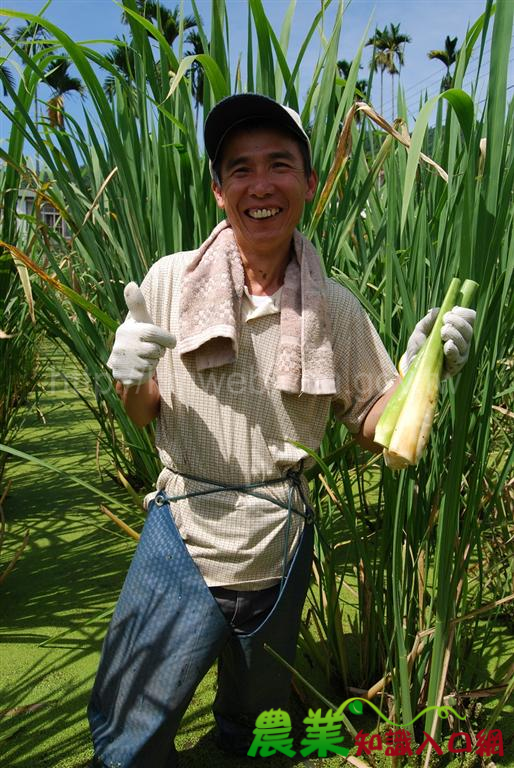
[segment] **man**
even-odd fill
[[[156,442],[163,465],[145,527],[108,632],[89,709],[97,765],[122,768],[171,768],[178,763],[172,740],[198,683],[218,657],[218,686],[214,706],[220,748],[246,755],[257,715],[266,709],[287,707],[291,675],[263,648],[266,642],[292,664],[302,608],[309,580],[313,532],[307,485],[302,473],[308,454],[298,444],[317,451],[332,407],[362,445],[373,446],[374,427],[398,381],[397,373],[368,317],[348,290],[325,277],[313,246],[296,229],[305,204],[314,197],[318,177],[311,166],[310,143],[296,112],[258,94],[243,94],[223,100],[210,112],[205,125],[205,147],[211,162],[214,199],[227,216],[198,250],[165,257],[152,266],[139,291],[133,284],[125,290],[130,315],[119,328],[109,362],[128,414],[141,427],[157,417]],[[466,359],[474,316],[449,313],[445,327],[445,349],[455,371]],[[407,365],[414,356],[433,321],[430,315],[417,326],[407,349]]]

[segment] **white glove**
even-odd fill
[[[159,361],[164,354],[167,348],[173,348],[176,344],[176,339],[174,335],[154,324],[148,312],[142,292],[135,282],[131,282],[125,287],[124,294],[127,307],[131,314],[117,329],[111,354],[106,364],[111,370],[115,379],[120,381],[126,386],[138,386],[149,380],[153,375]]]
[[[443,316],[443,325],[441,329],[441,338],[443,342],[444,359],[443,378],[447,378],[458,374],[468,359],[476,314],[474,310],[462,307],[456,306]],[[440,309],[433,308],[417,323],[408,341],[406,350],[400,361],[399,366],[400,374],[404,376],[408,368],[430,333]]]

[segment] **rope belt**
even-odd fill
[[[288,512],[284,546],[283,567],[280,592],[282,591],[285,581],[287,566],[288,547],[292,513],[296,513],[303,518],[306,524],[312,524],[314,520],[314,512],[305,495],[301,481],[303,469],[303,459],[298,470],[289,469],[284,476],[260,482],[237,484],[227,484],[216,482],[168,468],[173,473],[186,479],[212,486],[211,488],[175,496],[169,496],[160,491],[156,495],[154,501],[160,507],[168,501],[177,501],[195,497],[230,491],[242,492],[260,499],[268,501]],[[257,489],[280,484],[288,481],[289,486],[287,504],[265,493],[257,492]],[[303,503],[304,510],[300,511],[293,506],[293,499],[296,489]]]

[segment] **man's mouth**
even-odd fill
[[[273,217],[279,213],[282,209],[273,207],[274,208],[247,209],[246,214],[254,219],[264,219]]]

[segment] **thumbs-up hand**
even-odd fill
[[[122,382],[126,386],[138,386],[152,378],[157,365],[167,348],[173,348],[176,344],[175,336],[155,325],[148,312],[142,292],[135,282],[131,282],[126,287],[124,293],[126,304],[130,314],[124,322],[117,329],[112,351],[106,365],[111,369],[115,379]]]

